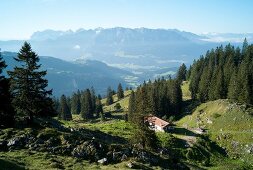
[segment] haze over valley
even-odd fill
[[[41,62],[44,69],[48,70],[49,86],[54,89],[54,94],[58,96],[64,93],[69,94],[78,89],[87,88],[92,86],[100,93],[105,94],[107,86],[111,84],[114,89],[120,81],[124,87],[136,87],[141,83],[146,80],[170,76],[174,76],[178,67],[184,62],[188,67],[194,59],[197,59],[208,50],[221,44],[225,45],[231,43],[239,47],[246,36],[249,42],[253,41],[253,33],[232,34],[230,33],[225,34],[213,33],[209,33],[198,35],[190,32],[182,31],[175,29],[159,29],[137,28],[134,29],[119,27],[105,29],[104,28],[90,29],[79,29],[76,31],[58,31],[50,30],[40,31],[33,33],[28,41],[33,44],[33,48],[40,56],[51,56],[46,58],[43,57]],[[17,52],[25,40],[12,40],[8,41],[0,41],[0,45],[3,51]],[[90,65],[95,68],[100,68],[101,72],[90,69]],[[85,76],[91,77],[93,81],[87,82]],[[7,59],[8,64],[13,65],[11,59]],[[6,55],[3,52],[3,57],[12,56],[16,54]],[[106,86],[101,86],[101,82],[106,82]],[[60,59],[61,60],[53,59],[52,57]],[[62,82],[68,82],[63,85]]]

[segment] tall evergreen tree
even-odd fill
[[[13,97],[13,104],[18,114],[27,116],[30,123],[33,121],[33,116],[45,116],[50,115],[54,112],[52,99],[50,97],[52,90],[47,90],[48,82],[44,77],[47,73],[46,71],[40,71],[39,57],[35,52],[33,52],[31,47],[29,43],[25,42],[18,54],[15,60],[20,63],[20,67],[16,66],[13,71],[9,71],[8,73],[11,79],[11,89]]]
[[[179,68],[179,69],[177,73],[177,79],[181,84],[181,82],[186,80],[187,69],[185,64],[183,63]]]
[[[80,114],[81,108],[80,96],[80,92],[78,91],[77,93],[73,93],[71,100],[71,113],[74,114]]]
[[[131,142],[135,144],[141,144],[143,148],[145,148],[151,150],[156,150],[158,145],[158,141],[157,137],[155,133],[155,131],[149,129],[147,125],[147,124],[144,123],[145,116],[142,114],[136,114],[139,115],[135,117],[135,125],[134,123],[135,130],[131,139]]]
[[[94,87],[92,85],[91,89],[90,93],[91,91],[91,95],[92,109],[93,114],[96,110],[96,98],[97,98]]]
[[[100,94],[98,94],[97,99],[102,100],[102,98]]]
[[[14,113],[15,113],[13,108],[11,104],[11,96],[9,90],[9,80],[7,79],[2,75],[3,69],[7,67],[7,66],[1,55],[1,48],[0,51],[0,128],[3,127],[9,127],[14,125]]]
[[[107,97],[106,104],[107,106],[113,104],[113,92],[111,88],[112,87],[108,87],[107,92]]]
[[[59,115],[61,109],[60,106],[60,102],[59,98],[54,97],[53,99],[54,109],[57,113]]]
[[[124,93],[121,83],[119,83],[118,88],[117,95],[119,101],[121,99],[124,98]]]
[[[228,89],[228,100],[229,98],[232,102],[236,102],[238,100],[239,88],[240,90],[239,85],[237,74],[237,72],[235,69],[230,79],[230,81]]]
[[[198,97],[202,103],[203,102],[204,102],[208,100],[208,93],[210,85],[210,76],[211,74],[209,73],[209,69],[207,66],[206,69],[205,67],[201,76],[201,78],[199,84],[199,90]]]
[[[242,55],[245,55],[248,47],[249,46],[248,43],[247,39],[245,38],[243,43],[242,50]]]
[[[58,116],[59,119],[66,120],[70,120],[72,119],[72,115],[71,114],[70,109],[67,103],[67,99],[65,95],[62,95],[60,101],[60,112]]]
[[[102,100],[96,99],[96,108],[95,112],[97,116],[100,115],[104,114],[103,109],[103,107],[101,101]]]
[[[88,120],[92,118],[93,118],[92,105],[91,94],[89,89],[86,89],[81,98],[81,116],[83,119]]]

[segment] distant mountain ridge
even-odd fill
[[[244,38],[247,37],[250,43],[253,39],[253,34],[227,34],[209,33],[198,35],[190,32],[182,31],[175,29],[169,29],[127,28],[118,27],[114,28],[80,29],[76,31],[69,30],[67,31],[61,31],[47,30],[35,32],[28,41],[32,46],[33,49],[41,56],[52,56],[60,59],[69,61],[80,64],[87,60],[96,60],[104,63],[108,66],[116,67],[131,74],[127,76],[123,76],[123,79],[130,83],[138,84],[144,80],[152,79],[163,76],[165,77],[175,73],[177,67],[184,63],[189,66],[194,59],[198,59],[200,55],[204,55],[208,49],[215,48],[222,44],[226,44],[229,42],[236,46],[240,46]],[[0,41],[0,48],[4,51],[10,51],[17,52],[25,41],[19,40],[20,41],[13,40],[11,41]]]
[[[98,93],[104,95],[108,86],[112,86],[115,90],[119,82],[125,86],[129,86],[124,79],[125,76],[131,76],[132,74],[126,71],[117,68],[111,67],[101,62],[88,60],[81,64],[79,63],[69,62],[59,59],[51,57],[41,56],[40,58],[40,62],[42,65],[42,70],[47,70],[47,74],[46,78],[48,79],[49,83],[49,88],[53,88],[53,93],[56,97],[62,94],[70,95],[73,92],[79,90],[77,89],[83,90],[86,88],[94,87]],[[8,66],[5,70],[4,74],[7,75],[5,71],[12,70],[14,66],[19,65],[13,58],[18,54],[11,52],[3,52],[2,55]]]

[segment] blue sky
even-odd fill
[[[216,32],[227,33],[225,32],[242,33],[253,32],[253,0],[0,0],[0,40],[19,39],[28,39],[33,32],[47,29],[62,30],[85,28],[85,29],[101,27],[108,28],[117,26],[135,28],[143,27],[152,28],[176,28],[180,30],[189,31],[197,34],[207,32]]]

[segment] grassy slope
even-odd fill
[[[121,106],[124,112],[127,112],[128,110],[128,105],[129,99],[131,92],[131,90],[127,90],[129,91],[125,91],[124,94],[125,97],[123,99],[119,100],[118,101],[117,95],[114,95],[113,97],[114,103],[111,105],[107,106],[105,105],[106,101],[106,98],[102,99],[101,101],[104,106],[103,108],[105,112],[110,111],[114,111],[114,106],[117,104],[115,103],[119,103]]]
[[[237,106],[231,107],[233,109],[229,109],[231,105],[225,100],[219,100],[202,104],[196,108],[192,114],[184,117],[177,122],[176,121],[177,126],[172,134],[156,133],[162,145],[168,145],[175,149],[174,153],[186,151],[185,144],[189,138],[195,140],[195,135],[193,129],[199,126],[207,128],[211,140],[216,141],[221,147],[226,147],[232,156],[239,156],[232,153],[234,152],[238,152],[240,157],[249,162],[253,160],[251,156],[244,151],[246,146],[252,144],[252,124],[253,126],[252,118],[244,111]],[[90,169],[126,169],[126,161],[118,164],[103,166],[102,165],[92,164],[84,160],[79,160],[72,157],[49,155],[51,154],[40,152],[34,152],[23,150],[17,150],[19,151],[4,152],[0,152],[0,169],[22,169],[26,168],[33,169],[55,169],[59,168],[72,169],[82,169],[86,167]],[[123,120],[121,120],[123,115],[127,112],[128,102],[131,91],[127,91],[124,98],[118,101],[117,96],[114,94],[114,102],[111,106],[104,106],[104,112],[112,112],[112,118],[103,122],[99,119],[89,122],[85,122],[77,115],[73,115],[73,121],[60,121],[66,127],[84,128],[92,131],[96,131],[98,130],[113,136],[118,136],[127,139],[131,136],[134,130],[132,126]],[[226,158],[221,158],[220,162],[217,162],[208,168],[214,169],[238,169],[243,166],[243,162],[238,159],[233,161]],[[184,100],[190,100],[189,86],[189,82],[184,82],[182,86],[183,96]],[[239,142],[240,147],[236,150],[233,149],[231,141]],[[114,105],[119,102],[123,109],[120,111],[115,111]],[[198,169],[192,162],[188,162],[191,169]],[[212,121],[211,125],[207,123],[207,118]],[[106,99],[102,99],[102,103],[105,105]],[[198,167],[207,168],[201,165],[198,165]],[[160,167],[151,167],[155,170]],[[207,152],[212,153],[212,149]]]
[[[183,82],[181,87],[183,96],[183,100],[190,100],[191,98],[191,92],[189,90],[189,81],[185,81]]]
[[[205,128],[211,140],[215,141],[220,146],[226,149],[230,157],[235,158],[239,158],[243,161],[253,164],[253,155],[249,153],[249,149],[253,144],[253,116],[249,114],[251,111],[243,106],[238,105],[234,104],[230,104],[228,100],[217,100],[201,104],[197,107],[191,115],[188,115],[176,122],[177,126],[183,127],[187,129],[194,129],[199,127]]]
[[[5,152],[0,152],[0,169],[3,170],[13,169],[17,170],[32,169],[36,170],[45,169],[50,170],[63,169],[67,169],[71,170],[72,169],[78,170],[89,169],[93,170],[98,169],[103,169],[108,170],[115,169],[128,169],[126,166],[126,162],[110,165],[101,165],[93,163],[90,163],[89,161],[77,159],[70,156],[65,156],[53,155],[49,153],[41,152],[35,152],[24,150],[15,150],[17,151]]]

